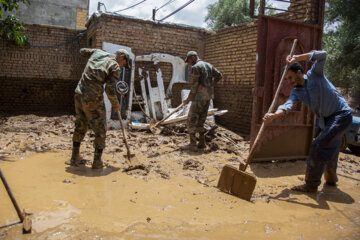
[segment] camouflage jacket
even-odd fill
[[[200,100],[209,100],[214,98],[214,84],[222,79],[222,74],[214,67],[209,63],[206,62],[199,59],[192,67],[191,70],[190,82],[192,83],[191,90],[189,96],[189,101]]]
[[[119,78],[120,78],[121,70],[116,60],[115,55],[106,52],[102,50],[96,49],[84,48],[80,49],[80,55],[85,57],[89,57],[87,64],[83,72],[80,80],[75,91],[75,92],[83,95],[84,99],[89,102],[94,101],[103,101],[104,84],[106,84],[105,91],[112,105],[114,106],[119,104],[116,94],[115,86]]]

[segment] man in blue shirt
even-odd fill
[[[317,189],[321,182],[321,178],[323,173],[325,178],[326,184],[330,186],[336,186],[337,178],[336,171],[338,158],[342,137],[351,125],[352,119],[351,109],[347,104],[345,100],[331,83],[324,75],[324,70],[327,54],[325,51],[311,51],[311,52],[299,55],[287,56],[287,61],[289,65],[285,78],[288,81],[294,86],[289,97],[286,102],[278,107],[275,113],[269,113],[265,115],[263,119],[265,123],[269,123],[274,119],[282,116],[288,113],[295,104],[301,101],[314,112],[319,121],[322,131],[318,137],[313,141],[310,148],[305,177],[305,184],[293,187],[292,190],[304,192],[317,192]],[[303,67],[297,62],[306,60],[314,62],[311,68],[305,75]]]

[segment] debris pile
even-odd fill
[[[209,173],[204,166],[217,170],[213,175],[214,182],[223,164],[228,160],[235,166],[239,164],[247,153],[249,147],[247,141],[242,137],[209,121],[205,126],[208,130],[206,134],[207,148],[201,152],[186,152],[180,148],[188,143],[188,137],[185,123],[180,123],[162,126],[159,134],[154,134],[148,130],[128,130],[128,141],[131,151],[136,154],[137,164],[130,166],[126,163],[124,155],[126,151],[122,138],[121,130],[107,130],[106,146],[104,153],[104,162],[107,168],[115,167],[119,168],[125,173],[131,176],[147,180],[153,177],[159,177],[163,179],[169,179],[176,174],[183,174],[204,183]],[[69,115],[49,117],[42,117],[34,115],[28,115],[8,116],[2,115],[0,123],[0,158],[4,160],[14,158],[22,158],[34,153],[53,152],[64,152],[64,156],[70,157],[72,145],[72,137],[74,126],[74,116]],[[93,156],[93,146],[94,134],[89,130],[84,140],[81,144],[80,151],[82,158],[81,163],[86,167],[91,167]]]

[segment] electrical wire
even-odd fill
[[[146,1],[147,0],[144,0],[140,2],[126,8],[120,10],[114,11],[112,12],[115,13],[127,10],[136,6]]]
[[[189,1],[176,10],[165,17],[157,21],[159,22],[164,21],[164,20],[178,12],[190,4],[196,0],[191,0]]]
[[[171,3],[177,0],[169,0],[168,2],[161,6],[162,7],[156,8],[155,12],[156,11],[157,11]]]

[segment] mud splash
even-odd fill
[[[88,135],[81,147],[81,151],[86,161],[84,166],[77,168],[70,167],[64,164],[70,155],[71,146],[72,118],[68,116],[49,118],[42,118],[30,115],[7,118],[1,125],[0,139],[1,147],[0,166],[7,179],[20,206],[33,214],[33,233],[29,235],[22,235],[20,225],[0,229],[0,239],[201,239],[237,239],[241,238],[272,239],[359,239],[360,212],[359,163],[360,158],[351,154],[341,153],[339,164],[339,188],[322,187],[317,194],[299,194],[289,190],[293,186],[302,182],[306,162],[300,161],[252,164],[250,170],[257,176],[258,180],[252,201],[248,202],[218,191],[216,187],[218,176],[224,164],[238,165],[246,156],[248,148],[248,142],[221,128],[210,134],[208,140],[217,145],[217,149],[209,149],[203,153],[181,151],[179,147],[186,144],[186,136],[172,134],[155,136],[146,132],[129,132],[129,141],[136,156],[135,160],[140,167],[132,169],[127,165],[123,155],[126,150],[122,144],[120,132],[108,131],[107,146],[104,155],[107,167],[101,170],[91,170],[92,151],[92,137]],[[2,185],[0,189],[0,227],[18,221],[16,213]]]

